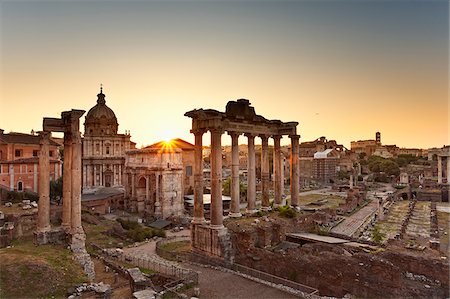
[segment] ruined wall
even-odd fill
[[[369,254],[362,252],[351,255],[340,246],[334,245],[311,243],[298,248],[292,248],[275,252],[270,250],[269,241],[279,239],[279,236],[267,236],[272,232],[279,234],[279,230],[268,227],[263,229],[254,227],[241,230],[234,228],[232,234],[235,258],[235,262],[262,271],[298,282],[319,289],[320,295],[342,297],[349,293],[356,296],[368,298],[409,297],[436,298],[448,297],[448,279],[444,279],[449,272],[448,264],[440,261],[431,261],[425,258],[420,259],[412,256],[399,253]]]

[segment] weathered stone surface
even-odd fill
[[[157,294],[156,291],[150,289],[147,289],[143,290],[132,293],[133,299],[155,299]]]

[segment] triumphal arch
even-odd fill
[[[299,136],[296,129],[298,122],[283,122],[279,120],[269,120],[255,113],[255,109],[250,104],[248,99],[227,102],[225,113],[210,109],[196,109],[185,113],[185,116],[192,118],[192,132],[195,136],[194,192],[194,215],[192,229],[192,250],[227,259],[228,232],[223,225],[222,185],[222,159],[221,136],[226,132],[231,137],[232,145],[232,172],[230,217],[241,217],[239,195],[239,152],[238,137],[243,134],[248,139],[248,152],[247,199],[246,212],[250,214],[256,212],[256,178],[255,155],[255,137],[260,137],[262,142],[261,153],[261,185],[262,193],[261,210],[270,210],[269,197],[269,137],[274,139],[274,165],[273,169],[274,185],[274,207],[281,205],[283,192],[281,151],[280,140],[285,134],[291,139],[290,170],[291,194],[291,206],[297,206],[299,193],[299,170],[298,166],[299,148]],[[208,130],[211,135],[211,192],[210,223],[205,222],[203,204],[203,178],[202,137]]]

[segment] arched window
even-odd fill
[[[23,184],[20,180],[17,185],[17,190],[19,191],[23,191]]]

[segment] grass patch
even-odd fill
[[[13,243],[13,247],[0,249],[0,298],[65,298],[67,289],[75,285],[88,281],[80,265],[72,260],[72,255],[70,251],[61,245],[49,245],[35,246],[32,242],[31,237],[26,239],[16,240]]]
[[[173,252],[189,252],[191,249],[190,241],[177,241],[175,242],[167,243],[160,246],[161,249],[166,251]]]

